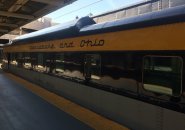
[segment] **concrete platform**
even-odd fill
[[[6,75],[1,71],[0,72],[0,130],[93,130],[89,126],[67,114],[61,110],[47,102],[38,96],[34,94],[25,88],[20,84],[12,80]]]

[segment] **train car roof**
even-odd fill
[[[87,16],[76,20],[61,24],[51,27],[47,28],[31,33],[20,36],[16,38],[12,41],[12,44],[22,43],[27,42],[42,41],[55,39],[65,37],[71,36],[75,36],[79,31],[82,27],[89,25],[95,24],[95,21],[91,18]],[[66,32],[67,30],[67,34]]]
[[[141,28],[149,26],[154,26],[158,25],[174,23],[179,22],[185,21],[185,5],[182,6],[176,7],[175,7],[158,11],[145,14],[128,18],[126,18],[114,21],[97,24],[96,24],[82,28],[80,31],[81,35],[85,35],[101,33],[117,31],[122,30],[132,29]]]
[[[13,44],[18,44],[35,42],[52,40],[57,39],[73,37],[87,35],[116,31],[123,30],[133,29],[159,25],[180,22],[185,21],[185,5],[182,6],[176,7],[175,7],[145,14],[128,18],[124,18],[119,20],[103,23],[97,24],[96,25],[93,19],[89,17],[84,17],[78,20],[73,21],[65,24],[58,25],[48,28],[35,32],[21,36],[12,41]]]

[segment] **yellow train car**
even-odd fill
[[[104,23],[96,24],[92,18],[86,17],[80,19],[69,23],[65,25],[60,25],[29,34],[21,36],[14,40],[8,45],[4,47],[4,61],[3,68],[24,78],[42,86],[49,90],[57,93],[93,110],[134,130],[156,130],[160,129],[167,130],[172,130],[176,129],[181,130],[185,129],[185,82],[184,77],[185,73],[184,68],[185,36],[185,6],[181,6],[172,8],[120,20]]]

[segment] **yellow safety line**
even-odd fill
[[[129,129],[113,121],[106,118],[91,111],[85,108],[81,107],[81,106],[70,101],[64,98],[44,89],[39,86],[25,80],[12,74],[8,73],[5,74],[10,77],[12,79],[21,84],[23,84],[23,86],[31,91],[35,94],[39,96],[48,102],[52,104],[58,108],[84,123],[93,128],[96,130],[129,130]]]

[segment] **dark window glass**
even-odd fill
[[[0,69],[1,67],[1,66],[3,58],[3,50],[4,49],[0,48]]]
[[[45,60],[46,64],[45,63],[46,69],[47,74],[48,73],[51,72],[50,67],[50,65],[52,61],[51,56],[52,58],[51,54],[47,54],[44,60]]]
[[[101,72],[101,79],[99,80],[95,80],[93,81],[99,84],[106,85],[106,86],[120,91],[124,91],[127,90],[133,92],[137,92],[138,82],[142,80],[141,79],[139,80],[138,77],[140,78],[141,77],[141,73],[142,59],[139,60],[138,55],[134,53],[128,52],[104,52],[102,53],[101,54],[101,68],[99,67],[97,67],[101,69],[102,70],[98,72]]]
[[[106,53],[102,55],[102,77],[104,76],[108,76],[114,79],[114,80],[118,80],[122,78],[137,79],[137,77],[141,77],[140,74],[139,72],[138,74],[139,69],[141,68],[142,60],[139,60],[137,55],[133,54],[129,52],[125,53]]]
[[[82,53],[65,53],[64,56],[64,60],[62,61],[64,66],[64,70],[63,75],[65,76],[77,78],[82,79],[84,79],[83,74],[83,60],[84,62],[83,58],[84,60]]]
[[[48,73],[52,73],[52,72],[54,69],[54,62],[53,64],[54,60],[54,55],[55,57],[54,53],[42,53],[44,54],[43,59],[43,65],[45,68],[45,72]]]
[[[55,53],[52,53],[50,56],[50,73],[54,72],[55,70]]]
[[[43,57],[43,53],[38,53],[38,65],[43,66],[44,66]]]
[[[30,56],[31,60],[29,61],[31,61],[31,65],[33,70],[36,70],[36,67],[38,63],[38,58],[37,54],[39,53],[31,53]]]
[[[34,69],[35,70],[41,72],[46,72],[46,66],[44,64],[44,53],[37,53],[37,63]]]
[[[23,67],[27,69],[31,69],[32,67],[31,62],[31,58],[30,53],[24,53],[24,62]]]
[[[17,53],[11,53],[10,56],[10,64],[16,66],[17,66],[18,62],[17,64]]]
[[[57,53],[55,56],[55,62],[54,60],[55,66],[55,71],[54,69],[53,73],[60,76],[61,75],[64,73],[64,54],[60,53]]]
[[[87,54],[89,55],[85,55],[84,68],[84,75],[86,79],[96,79],[96,80],[100,79],[101,73],[101,59],[100,55],[96,54]]]
[[[23,67],[24,62],[24,58],[23,53],[18,53],[17,56],[17,66],[19,67]]]
[[[7,64],[8,62],[8,53],[3,53],[3,64]]]
[[[160,57],[150,56],[146,56],[145,58],[144,56],[143,79],[143,83],[144,87],[146,90],[158,93],[165,94],[173,96],[179,96],[181,92],[182,82],[182,72],[183,62],[181,58],[177,57]]]

